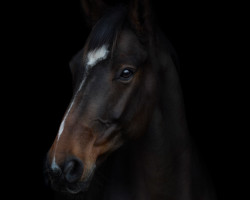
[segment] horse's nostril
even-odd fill
[[[73,158],[73,159],[68,160],[65,164],[63,172],[65,177],[65,179],[68,183],[72,183],[76,182],[81,178],[83,171],[83,166],[82,162],[78,159],[77,158]]]

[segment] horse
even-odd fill
[[[188,129],[179,75],[179,68],[175,51],[160,29],[155,24],[150,2],[146,0],[137,0],[131,1],[127,4],[121,4],[112,6],[102,1],[92,1],[82,0],[82,6],[91,30],[84,46],[73,58],[70,62],[73,84],[73,93],[72,98],[62,120],[58,133],[47,155],[46,164],[46,175],[52,188],[63,195],[94,200],[156,200],[215,200],[216,196],[209,180],[199,163]]]

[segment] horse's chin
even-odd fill
[[[86,182],[86,181],[84,182],[80,182],[76,184],[66,186],[65,191],[66,189],[66,193],[73,195],[74,195],[86,192],[87,191],[88,191],[90,183],[90,181]]]
[[[94,173],[92,173],[91,176],[87,177],[89,178],[83,181],[79,181],[75,183],[70,183],[52,184],[51,186],[53,190],[62,194],[68,195],[72,196],[71,195],[75,196],[76,195],[82,194],[88,191],[89,188],[91,183],[92,177]]]

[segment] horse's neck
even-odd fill
[[[175,199],[173,200],[215,199],[213,190],[196,158],[196,154],[190,140],[187,125],[181,87],[178,73],[172,59],[167,51],[161,50],[162,54],[159,54],[160,63],[158,79],[158,98],[150,126],[146,133],[134,147],[133,152],[135,167],[134,175],[136,184],[138,199]]]
[[[146,192],[138,195],[146,194],[148,198],[144,197],[139,199],[167,199],[167,197],[171,197],[171,199],[183,199],[187,200],[191,199],[190,188],[191,177],[190,176],[191,169],[190,168],[191,150],[186,121],[185,116],[180,84],[177,73],[177,71],[170,57],[166,53],[164,67],[160,72],[162,76],[159,85],[160,88],[158,96],[159,96],[159,101],[154,111],[150,127],[141,140],[136,152],[137,161],[135,160],[137,167],[137,172],[142,179],[138,183],[140,188],[146,190]]]
[[[140,199],[167,199],[167,197],[175,197],[175,199],[182,199],[189,200],[190,194],[189,195],[190,189],[190,150],[188,142],[181,136],[174,135],[174,132],[167,132],[172,129],[171,125],[167,127],[169,124],[164,125],[164,119],[161,121],[162,116],[159,111],[155,111],[154,120],[160,120],[153,122],[154,125],[149,130],[141,142],[137,147],[134,157],[135,169],[134,173],[137,180],[137,184],[136,189],[140,188],[138,195],[143,198],[137,198]],[[166,129],[164,131],[163,128],[165,125]]]

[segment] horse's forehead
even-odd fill
[[[100,46],[93,49],[88,50],[87,46],[86,46],[72,59],[70,63],[71,67],[75,65],[79,66],[81,62],[87,71],[95,66],[100,62],[108,58],[108,57],[110,53],[114,53],[117,58],[119,61],[121,56],[123,60],[129,58],[134,57],[138,58],[138,56],[141,57],[141,55],[145,53],[141,46],[139,41],[135,34],[130,30],[124,30],[120,32],[118,39],[115,46],[111,44],[104,44]]]
[[[132,31],[128,30],[123,30],[125,31],[122,31],[118,40],[117,47],[119,51],[129,53],[137,50],[138,47],[139,49],[140,44],[137,37],[136,36]]]
[[[125,30],[126,31],[121,31],[120,36],[117,42],[117,47],[116,45],[115,49],[110,49],[115,47],[111,44],[104,44],[101,46],[89,51],[85,53],[84,58],[85,56],[86,64],[85,62],[87,69],[88,69],[93,67],[101,61],[106,59],[108,56],[110,52],[109,50],[118,52],[118,54],[120,53],[128,55],[130,54],[134,54],[134,52],[138,51],[139,42],[138,41],[137,37],[131,32],[133,31]]]
[[[125,30],[123,31],[122,31],[118,39],[117,44],[116,52],[117,60],[124,63],[128,62],[128,63],[136,66],[143,62],[146,58],[147,54],[147,50],[142,46],[138,38],[135,33],[134,33],[130,30]]]

